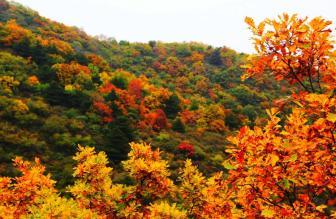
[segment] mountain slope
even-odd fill
[[[153,41],[146,43],[133,43],[92,37],[75,27],[70,27],[40,16],[39,14],[16,3],[10,3],[0,0],[0,153],[0,174],[15,175],[10,160],[18,155],[30,159],[36,156],[40,157],[62,188],[73,180],[71,176],[73,162],[71,158],[75,152],[78,144],[89,145],[105,151],[117,169],[119,162],[125,158],[129,150],[128,142],[136,140],[148,141],[165,152],[164,156],[173,163],[170,169],[175,170],[181,166],[184,159],[189,157],[199,164],[201,169],[209,174],[222,168],[220,164],[225,156],[224,151],[226,135],[244,125],[262,124],[264,120],[264,108],[269,106],[274,98],[286,94],[287,90],[270,80],[265,79],[258,81],[250,79],[243,82],[239,79],[243,71],[240,67],[248,57],[226,47],[216,48],[200,43],[166,43]],[[121,171],[115,178],[120,181],[127,180]]]

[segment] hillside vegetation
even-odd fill
[[[309,19],[283,14],[274,20],[268,19],[256,25],[251,17],[245,20],[254,36],[256,55],[241,54],[227,47],[216,48],[198,42],[180,43],[166,43],[155,41],[144,43],[132,43],[105,37],[92,37],[76,27],[70,27],[40,16],[37,12],[15,3],[0,0],[0,176],[0,218],[323,218],[336,217],[336,135],[336,101],[335,97],[336,77],[336,56],[330,22],[320,18]]]
[[[174,161],[173,169],[180,167],[184,159],[188,157],[199,163],[203,170],[209,173],[219,169],[225,155],[224,151],[226,135],[244,125],[261,124],[266,116],[264,111],[279,94],[280,86],[268,80],[253,80],[241,81],[242,70],[240,66],[246,61],[247,55],[238,53],[228,48],[215,48],[199,43],[165,43],[152,41],[148,43],[132,43],[110,39],[100,39],[89,36],[77,28],[64,25],[39,16],[38,13],[14,3],[10,4],[2,0],[0,6],[0,68],[1,74],[0,119],[0,173],[11,175],[15,173],[10,164],[11,159],[19,155],[29,159],[38,156],[57,180],[60,188],[72,181],[71,176],[73,162],[71,158],[75,153],[77,144],[89,145],[106,152],[115,167],[125,159],[129,150],[128,142],[142,140],[148,142],[166,152],[167,159]],[[183,144],[191,145],[185,150]]]

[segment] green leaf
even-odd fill
[[[290,187],[290,183],[288,179],[283,179],[283,184],[286,189],[289,189]]]
[[[267,218],[273,218],[275,214],[275,211],[270,209],[266,209],[262,210],[262,211],[261,215]]]
[[[290,146],[289,141],[288,139],[284,139],[283,142],[283,147],[288,148]]]
[[[223,163],[224,168],[229,169],[227,170],[236,169],[236,167],[231,164],[228,160],[225,160]]]
[[[292,154],[290,158],[289,161],[294,162],[297,160],[297,154],[293,154],[293,156]]]

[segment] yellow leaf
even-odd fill
[[[265,26],[265,22],[261,22],[258,26],[258,34],[261,35],[264,31]]]
[[[276,161],[279,161],[279,157],[276,155],[273,154],[269,155],[270,159],[269,157],[271,165],[274,166],[276,166],[274,165],[278,162]]]
[[[336,218],[336,211],[333,211],[331,216],[332,218]]]
[[[240,68],[247,69],[252,67],[252,65],[250,64],[243,64],[245,65],[240,65]]]
[[[253,19],[250,17],[245,17],[245,23],[247,23],[250,27],[255,28],[255,24]]]
[[[278,115],[278,111],[279,112],[277,108],[274,107],[270,109],[266,109],[266,113],[270,116],[268,117],[272,117],[276,115],[277,113]]]
[[[244,81],[251,76],[247,75],[249,74],[244,74],[241,76],[241,80]]]
[[[327,208],[327,206],[325,205],[320,205],[316,207],[316,211],[317,209],[318,211],[323,213],[325,208]]]
[[[297,101],[293,101],[293,102],[302,108],[304,106],[299,102]]]
[[[336,122],[336,114],[334,113],[328,113],[327,116],[327,120],[333,122],[333,123]]]
[[[65,89],[64,87],[65,91],[71,91],[75,90],[74,86],[70,84],[65,85]]]

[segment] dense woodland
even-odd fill
[[[104,150],[115,166],[127,157],[130,141],[143,141],[148,142],[166,152],[165,156],[175,164],[170,168],[177,169],[183,165],[183,160],[188,157],[199,163],[206,172],[221,169],[221,164],[226,155],[224,150],[227,134],[245,125],[253,126],[255,122],[263,123],[266,117],[265,111],[279,94],[280,86],[267,80],[250,80],[242,82],[240,78],[243,71],[240,66],[246,61],[247,55],[239,54],[228,48],[216,48],[198,43],[163,43],[154,41],[147,43],[132,43],[110,39],[100,39],[91,37],[75,27],[68,27],[41,17],[35,12],[16,4],[11,4],[1,1],[0,33],[1,41],[0,61],[1,65],[1,133],[1,163],[0,172],[6,174],[14,174],[14,170],[10,168],[12,159],[18,155],[31,159],[38,155],[58,182],[58,187],[62,188],[73,180],[71,176],[73,162],[72,158],[78,144],[94,146],[98,150]]]
[[[245,20],[253,35],[257,55],[242,54],[226,47],[215,48],[198,42],[180,43],[166,43],[155,41],[144,43],[132,43],[102,36],[92,37],[76,27],[70,27],[43,17],[36,12],[13,2],[0,1],[0,218],[321,218],[336,217],[336,101],[335,97],[336,77],[336,56],[330,22],[320,18],[306,18],[284,14],[273,20],[267,19],[256,25],[251,17]]]

